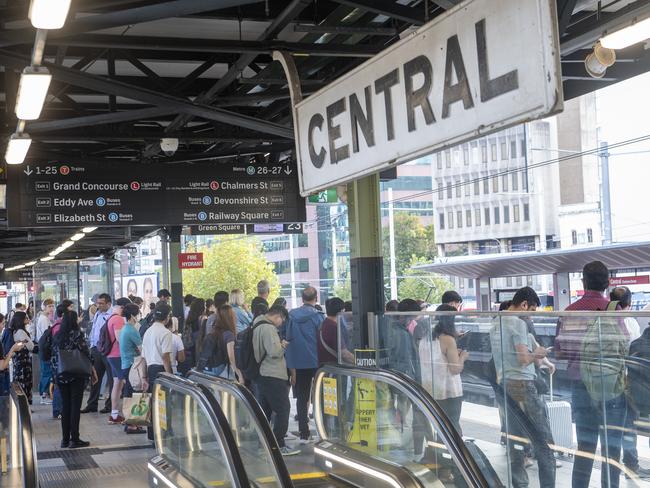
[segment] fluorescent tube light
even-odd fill
[[[21,75],[15,109],[16,116],[20,119],[25,120],[34,120],[39,118],[42,110],[52,77],[48,70],[42,67],[34,67],[28,66],[23,71]]]
[[[50,261],[54,259],[54,256],[48,256],[40,259],[41,262],[45,262]]]
[[[94,232],[97,228],[98,227],[84,227],[82,230],[82,232],[87,234],[88,233]]]
[[[64,250],[74,245],[74,242],[70,240],[69,240],[65,242],[59,247],[63,250]]]
[[[600,42],[603,47],[611,49],[622,49],[650,38],[650,18],[639,21],[622,29],[607,35],[601,38]]]
[[[30,6],[29,17],[33,26],[38,29],[59,29],[63,27],[69,11],[71,0],[32,0]]]
[[[80,240],[85,237],[85,234],[83,233],[78,233],[74,235],[70,238],[70,239],[75,242]]]
[[[21,134],[12,134],[8,141],[5,156],[6,164],[22,164],[24,161],[32,141],[29,135],[25,133]]]
[[[26,263],[25,262],[25,267],[27,267],[35,265],[38,262],[36,261],[31,261]]]

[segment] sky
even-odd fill
[[[609,163],[613,235],[614,242],[650,241],[650,139],[642,142],[611,150],[611,155]],[[650,72],[597,91],[598,121],[600,129],[599,139],[610,144],[643,136],[650,136]],[[623,154],[621,153],[642,152],[638,154]]]

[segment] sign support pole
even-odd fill
[[[356,347],[366,347],[370,337],[368,318],[368,313],[381,314],[384,309],[383,265],[381,232],[381,221],[379,175],[374,174],[349,183],[347,193],[348,213],[350,236],[350,246],[351,258],[350,262],[353,309],[354,338]]]
[[[183,325],[184,319],[183,297],[182,272],[179,266],[179,255],[181,252],[181,237],[182,227],[178,226],[169,228],[169,264],[170,290],[172,297],[172,307],[173,315],[179,319],[179,327]]]

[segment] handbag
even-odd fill
[[[60,375],[64,374],[72,376],[83,377],[90,377],[92,373],[92,364],[88,356],[78,349],[69,350],[59,349],[58,354],[58,364],[57,373]]]
[[[143,356],[136,356],[130,370],[128,379],[131,386],[134,391],[142,391],[146,390],[145,385],[148,379],[147,372],[147,367],[146,362]]]
[[[128,425],[150,425],[151,401],[151,396],[147,393],[134,393],[131,398],[124,397],[123,402],[123,410],[125,418],[125,423]]]

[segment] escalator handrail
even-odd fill
[[[235,396],[245,405],[262,434],[267,449],[270,453],[278,477],[283,487],[291,488],[293,485],[290,475],[274,434],[271,429],[268,421],[258,402],[249,389],[242,385],[231,380],[210,375],[194,370],[190,372],[190,379],[196,379],[198,384],[203,381],[211,383]]]
[[[19,430],[18,434],[22,440],[22,468],[23,486],[26,488],[36,488],[38,485],[38,477],[36,457],[36,449],[31,416],[31,412],[28,400],[21,386],[17,382],[12,382],[10,390],[10,396],[16,408],[19,425]]]
[[[426,390],[419,384],[409,377],[399,372],[390,370],[352,366],[343,366],[332,364],[325,364],[316,373],[313,392],[314,396],[312,403],[314,407],[314,417],[321,439],[328,439],[322,421],[322,408],[320,400],[322,381],[326,374],[352,377],[384,382],[395,388],[408,397],[420,411],[428,417],[428,421],[433,423],[467,483],[472,487],[489,488],[498,488],[490,485],[466,446],[461,436],[453,426],[445,412]]]
[[[160,373],[156,379],[156,383],[166,386],[190,396],[201,403],[204,407],[210,421],[213,425],[222,445],[226,452],[224,453],[228,462],[228,467],[232,472],[235,482],[239,487],[246,488],[250,486],[247,474],[233,435],[231,431],[225,415],[217,401],[210,390],[203,385],[168,373]]]

